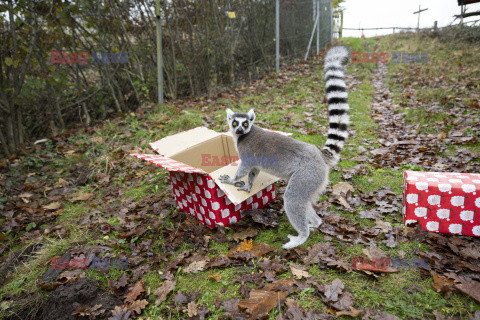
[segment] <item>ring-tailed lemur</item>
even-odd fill
[[[284,196],[284,205],[287,216],[294,229],[298,232],[298,236],[288,235],[290,241],[282,246],[286,250],[303,244],[309,236],[309,228],[318,228],[323,221],[313,209],[312,204],[318,200],[319,193],[323,192],[328,182],[329,168],[335,165],[339,160],[339,156],[348,135],[347,128],[349,121],[347,95],[343,66],[348,60],[350,53],[346,47],[338,46],[329,50],[326,55],[324,67],[329,115],[329,127],[327,140],[321,152],[316,146],[276,133],[264,130],[254,125],[255,115],[253,108],[247,113],[235,113],[229,109],[226,110],[228,123],[233,136],[236,148],[242,161],[234,177],[224,175],[219,178],[223,183],[234,184],[241,190],[249,192],[258,173],[262,170],[281,178],[289,180]],[[238,180],[248,174],[248,183]],[[262,161],[262,159],[275,159],[275,161]],[[260,161],[251,161],[256,158]]]

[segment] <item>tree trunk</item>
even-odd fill
[[[5,137],[3,133],[4,132],[0,130],[0,143],[2,144],[2,148],[4,153],[6,156],[10,156],[11,154]]]

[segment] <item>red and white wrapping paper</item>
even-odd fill
[[[423,229],[428,231],[460,235],[475,236],[480,236],[480,174],[464,173],[448,173],[432,172],[404,171],[404,178],[403,207],[403,219],[405,225],[418,222]]]
[[[213,229],[214,225],[228,226],[243,219],[242,211],[248,209],[260,209],[270,202],[275,199],[275,192],[273,184],[253,195],[241,203],[236,205],[230,201],[230,200],[209,175],[183,172],[170,172],[170,177],[172,184],[174,194],[178,208],[197,218],[202,223]]]
[[[162,155],[146,154],[132,154],[132,156],[142,159],[161,167],[165,169],[170,172],[178,172],[197,173],[208,174],[200,168],[195,168],[181,162],[174,160]]]

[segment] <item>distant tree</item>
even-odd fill
[[[333,26],[334,30],[338,30],[339,34],[339,38],[343,37],[342,36],[343,28],[343,13],[345,9],[345,8],[340,5],[346,0],[332,0],[332,7],[333,13],[332,11]]]

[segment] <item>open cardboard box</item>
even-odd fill
[[[161,167],[169,171],[176,203],[180,209],[194,216],[201,222],[210,227],[217,225],[227,226],[238,221],[243,218],[242,211],[248,209],[260,209],[275,198],[274,182],[280,178],[261,171],[253,185],[251,192],[239,191],[233,185],[221,183],[219,177],[224,174],[234,176],[240,162],[238,154],[235,148],[233,139],[230,133],[218,133],[205,127],[197,127],[197,128],[166,137],[150,144],[153,149],[160,154],[131,154],[134,156],[145,160]]]

